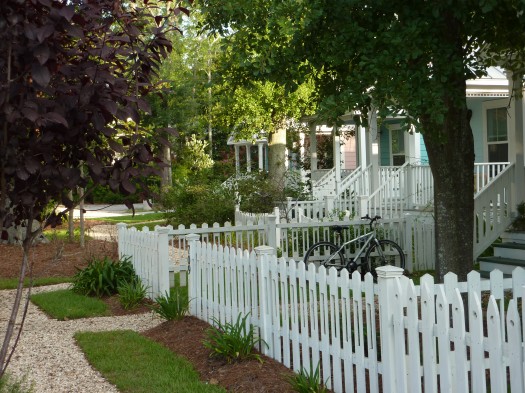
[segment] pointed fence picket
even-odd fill
[[[524,392],[523,301],[525,271],[516,268],[511,278],[504,278],[500,271],[493,272],[489,280],[481,280],[478,272],[471,272],[466,282],[458,282],[456,275],[448,274],[442,284],[436,284],[431,276],[425,275],[417,287],[395,267],[378,268],[377,285],[369,274],[363,279],[357,271],[351,276],[345,271],[339,272],[276,257],[275,250],[267,246],[257,247],[251,252],[194,241],[190,245],[190,280],[191,314],[211,323],[215,320],[234,322],[239,315],[249,314],[249,321],[266,344],[260,348],[264,353],[296,371],[320,369],[321,379],[335,392],[458,392]]]

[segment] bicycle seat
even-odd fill
[[[339,233],[339,234],[345,229],[349,228],[351,226],[347,225],[343,226],[344,225],[335,225],[330,228],[334,231]]]

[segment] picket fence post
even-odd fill
[[[266,225],[267,231],[267,245],[273,248],[273,249],[277,249],[280,245],[280,228],[277,227],[277,224],[279,224],[279,209],[276,207],[274,210],[274,214],[267,217],[267,221]]]
[[[160,227],[155,230],[157,234],[157,264],[158,262],[157,271],[157,293],[153,296],[162,296],[169,293],[170,288],[169,271],[169,265],[170,261],[169,256],[169,241],[168,237],[170,229],[166,227]]]
[[[263,354],[267,355],[271,353],[273,349],[268,347],[274,342],[271,338],[271,317],[269,307],[269,299],[270,281],[268,264],[268,260],[274,253],[275,249],[272,247],[263,245],[255,248],[255,251],[257,259],[257,269],[259,289],[259,305],[260,337],[263,342],[261,345],[261,349]]]
[[[199,282],[199,268],[197,265],[197,248],[196,250],[197,243],[200,239],[200,235],[196,234],[189,234],[184,237],[187,241],[189,249],[188,252],[188,271],[189,275],[188,290],[188,299],[190,299],[190,305],[191,315],[197,316],[198,309],[198,293],[200,288],[198,288]]]
[[[125,256],[126,248],[124,231],[127,229],[127,224],[123,223],[117,223],[116,227],[117,227],[118,248],[118,255],[120,260],[123,256]]]
[[[383,366],[383,392],[388,393],[396,393],[396,378],[405,376],[396,376],[395,337],[393,318],[394,318],[394,304],[395,300],[392,295],[395,291],[396,278],[401,277],[404,271],[403,269],[395,266],[388,265],[379,267],[376,269],[378,281],[379,318],[381,335],[381,359]]]

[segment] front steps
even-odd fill
[[[485,278],[489,278],[490,272],[495,269],[502,271],[504,277],[511,277],[513,270],[518,267],[521,267],[525,269],[525,232],[505,232],[501,235],[502,243],[493,243],[494,251],[494,256],[483,257],[477,258],[480,265],[480,275]]]

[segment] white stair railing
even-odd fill
[[[476,258],[499,237],[512,222],[512,213],[515,203],[512,199],[511,186],[515,170],[515,164],[507,164],[496,176],[491,178],[490,182],[486,183],[483,189],[475,194],[474,199],[474,258]]]
[[[491,183],[491,181],[501,173],[505,168],[509,166],[510,162],[496,162],[492,163],[474,163],[475,190],[474,193],[476,194],[480,192]]]
[[[402,166],[398,167],[385,167],[380,173],[380,177],[382,181],[381,186],[369,196],[361,199],[360,214],[378,215],[382,217],[389,217],[387,218],[400,217],[403,213],[404,209],[404,205],[406,177],[406,168],[410,164],[406,163]]]

